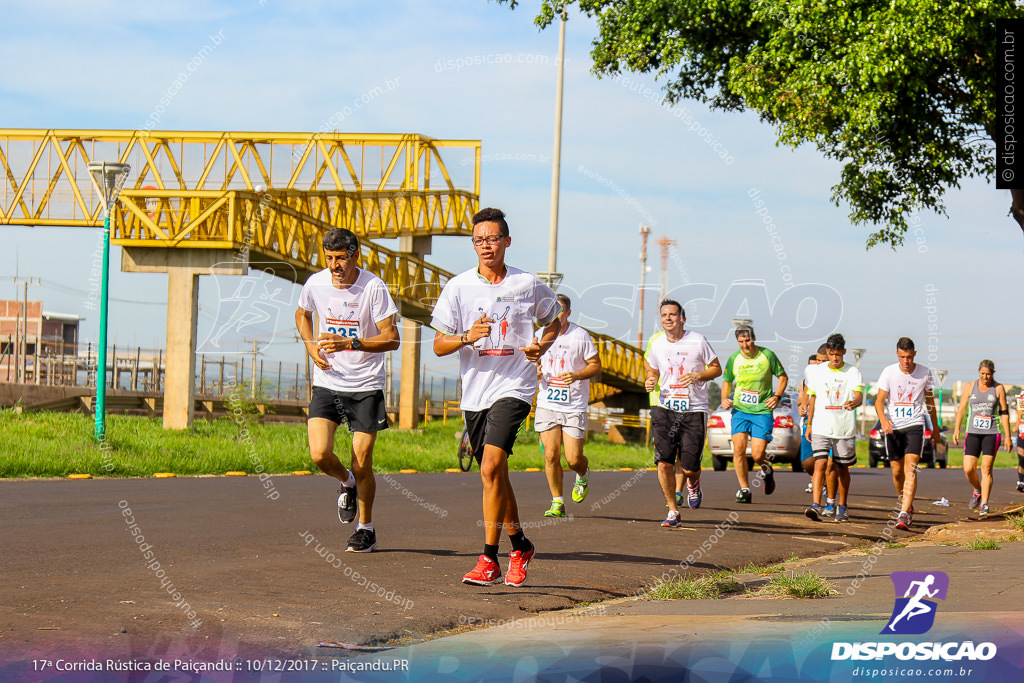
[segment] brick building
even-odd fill
[[[35,382],[35,369],[39,358],[75,357],[78,353],[79,330],[80,316],[57,313],[43,310],[42,301],[27,301],[27,317],[23,311],[24,302],[13,300],[0,300],[0,381],[13,382],[18,381]],[[23,373],[18,373],[19,365]]]

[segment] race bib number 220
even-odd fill
[[[756,405],[760,402],[759,397],[759,392],[754,390],[740,389],[739,403],[743,405],[748,405],[752,406]]]

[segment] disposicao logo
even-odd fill
[[[892,614],[887,624],[880,633],[885,634],[917,635],[926,633],[933,626],[938,603],[928,598],[946,599],[949,586],[948,574],[938,571],[921,572],[911,571],[890,573],[897,597]]]
[[[942,571],[906,571],[890,573],[896,596],[893,612],[879,635],[919,635],[928,632],[933,626],[938,604],[935,600],[945,600],[948,592],[950,578]],[[990,642],[975,643],[971,641],[957,642],[837,642],[833,643],[831,660],[880,660],[888,656],[894,656],[900,660],[986,661],[994,658],[997,653],[996,645]]]

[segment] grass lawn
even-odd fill
[[[160,419],[112,415],[107,417],[107,442],[101,446],[95,440],[93,418],[77,413],[35,413],[19,415],[12,410],[0,411],[0,477],[64,477],[76,473],[116,477],[151,476],[157,472],[171,472],[179,475],[220,474],[229,471],[283,473],[298,470],[316,470],[309,458],[304,424],[259,424],[248,418],[241,425],[226,417],[209,423],[198,420],[190,430],[164,431]],[[463,426],[460,419],[449,419],[446,426],[438,419],[411,433],[390,429],[380,433],[375,450],[375,471],[394,472],[404,468],[433,473],[457,466],[458,435]],[[594,469],[645,468],[653,465],[653,449],[639,444],[611,444],[602,434],[590,438],[586,451]],[[538,434],[530,429],[519,436],[510,465],[513,470],[544,467]],[[348,452],[350,438],[346,428],[341,427],[336,438],[336,453]],[[1016,455],[1002,451],[996,456],[996,467],[1016,467]],[[962,449],[949,448],[949,467],[962,467]],[[857,443],[858,465],[867,465],[867,441]],[[710,470],[711,458],[706,450],[703,466]]]
[[[171,472],[178,475],[217,474],[232,471],[280,473],[316,469],[309,457],[305,424],[259,424],[249,420],[240,425],[230,419],[195,422],[191,430],[165,431],[159,418],[108,415],[106,427],[107,442],[101,446],[95,441],[93,418],[81,414],[43,412],[19,415],[12,410],[0,411],[0,477],[63,477],[77,473],[119,477],[150,476],[158,472]],[[458,435],[463,422],[449,419],[446,426],[438,419],[411,433],[390,429],[380,433],[375,449],[375,471],[396,472],[403,468],[433,473],[457,466]],[[589,441],[586,451],[595,469],[642,468],[653,464],[653,451],[642,446],[611,444],[602,435]],[[544,466],[538,434],[529,430],[519,437],[510,466],[515,470]],[[347,428],[341,427],[336,436],[336,453],[347,453],[351,444]]]

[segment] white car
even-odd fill
[[[800,455],[800,427],[801,419],[798,412],[796,392],[784,393],[773,413],[774,421],[772,438],[767,447],[766,453],[772,463],[790,463],[794,471],[802,471]],[[733,460],[733,449],[731,437],[731,417],[732,411],[720,408],[709,416],[707,431],[708,446],[712,456],[712,466],[715,471],[724,471]],[[747,455],[749,460],[751,451],[748,440]]]

